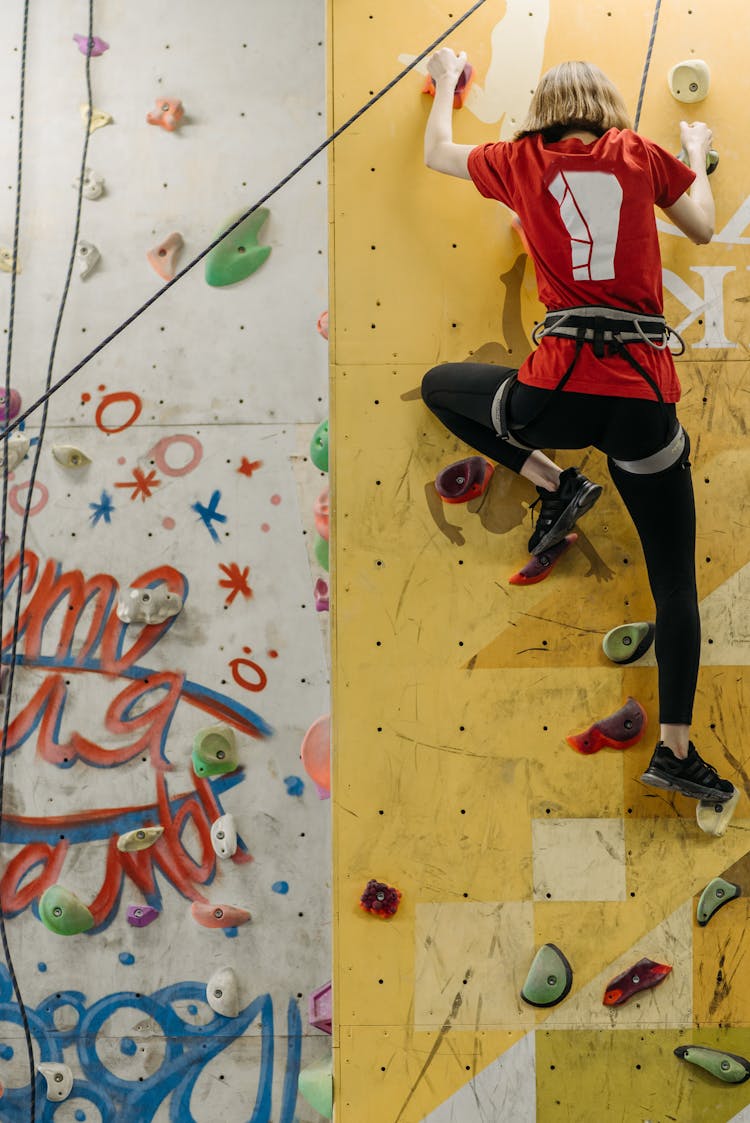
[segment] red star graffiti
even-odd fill
[[[261,467],[263,462],[260,460],[250,461],[245,457],[243,457],[240,466],[237,470],[238,472],[247,476],[251,477],[254,472]]]
[[[160,485],[161,481],[157,477],[156,473],[153,469],[146,475],[142,469],[135,467],[133,471],[133,479],[128,481],[114,483],[116,487],[132,489],[131,500],[135,500],[140,496],[143,502],[153,494],[153,490]]]
[[[219,579],[219,586],[231,590],[225,602],[227,605],[231,604],[240,592],[247,600],[254,594],[248,584],[249,566],[241,570],[235,562],[225,565],[220,563],[218,568],[226,574],[226,580]]]

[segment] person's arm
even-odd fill
[[[466,64],[466,55],[463,51],[458,56],[449,48],[441,48],[428,61],[428,70],[435,83],[435,94],[424,136],[424,162],[430,169],[465,179],[471,179],[468,170],[468,157],[474,146],[453,143],[452,115],[455,88]]]
[[[691,168],[696,174],[696,178],[688,193],[684,194],[670,207],[663,211],[677,227],[695,244],[708,244],[713,237],[715,225],[715,207],[711,188],[706,171],[706,160],[711,144],[712,134],[708,126],[698,121],[690,125],[685,122],[681,122],[681,140]]]

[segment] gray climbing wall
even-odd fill
[[[329,1053],[330,1038],[307,1025],[308,994],[329,980],[329,807],[303,769],[299,753],[304,732],[329,707],[325,613],[316,609],[315,584],[327,578],[313,554],[313,506],[327,481],[308,459],[309,439],[326,412],[327,348],[315,325],[326,306],[326,164],[322,156],[269,203],[270,217],[258,238],[273,249],[260,271],[231,287],[209,287],[201,263],[52,397],[34,487],[31,468],[39,446],[39,411],[24,424],[30,450],[8,479],[3,662],[9,665],[24,510],[29,510],[17,656],[6,761],[0,890],[10,946],[39,1061],[67,1063],[76,1081],[64,1105],[47,1104],[45,1080],[37,1076],[37,1118],[105,1123],[156,1120],[303,1123],[321,1118],[297,1096],[297,1070]],[[75,265],[52,375],[58,379],[163,284],[145,255],[175,231],[185,240],[178,269],[202,249],[230,217],[250,206],[324,137],[324,9],[322,0],[224,0],[219,6],[188,0],[173,8],[95,0],[93,29],[111,48],[90,61],[93,106],[113,119],[91,133],[87,166],[106,181],[102,197],[83,200],[80,234],[102,257],[86,279]],[[86,61],[72,35],[88,33],[89,4],[33,4],[29,25],[21,223],[11,381],[27,409],[42,392],[75,228],[78,176],[85,133]],[[12,247],[23,4],[0,6],[0,246]],[[0,1121],[27,1121],[30,1097],[24,1036],[6,965],[0,962]],[[160,625],[122,624],[115,613],[118,589],[164,584],[185,598],[182,613]],[[220,722],[236,735],[239,768],[201,778],[190,764],[195,734]],[[94,918],[89,931],[60,936],[44,926],[38,905],[42,894],[70,920],[70,900],[55,885],[74,895]],[[206,1002],[206,983],[221,968],[231,968],[239,985],[235,1017],[216,1012]],[[210,843],[210,825],[224,812],[234,816],[240,841],[234,858],[220,859]],[[146,115],[163,98],[181,98],[186,116],[174,132],[147,124]],[[118,851],[121,835],[148,827],[164,828],[153,847]],[[6,344],[12,276],[0,272],[0,316]],[[145,928],[128,923],[128,906],[159,910]]]

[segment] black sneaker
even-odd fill
[[[553,492],[537,486],[538,498],[531,507],[541,503],[536,525],[528,543],[529,552],[533,555],[538,555],[564,539],[565,535],[572,529],[580,515],[589,510],[601,495],[602,486],[589,480],[574,468],[569,468],[561,473],[558,490]]]
[[[669,747],[660,742],[656,746],[647,770],[642,774],[641,779],[645,784],[667,790],[677,791],[690,798],[707,799],[725,802],[733,796],[735,789],[729,781],[719,778],[716,769],[702,760],[695,748],[694,744],[690,742],[687,758],[683,760],[676,757]]]

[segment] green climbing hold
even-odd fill
[[[539,950],[534,959],[521,992],[521,998],[531,1005],[538,1007],[549,1007],[557,1004],[565,998],[571,989],[573,976],[570,964],[560,949],[553,944],[545,944]]]
[[[310,457],[315,467],[324,472],[328,472],[329,454],[329,443],[328,420],[324,420],[317,428],[313,436],[310,447]]]
[[[317,534],[314,544],[314,553],[319,565],[325,570],[329,571],[329,542]]]
[[[332,1059],[328,1058],[309,1065],[300,1072],[298,1080],[298,1090],[311,1107],[327,1119],[331,1119],[333,1114],[333,1086]]]
[[[49,930],[59,935],[67,936],[82,933],[94,927],[95,921],[91,911],[70,891],[59,885],[52,885],[44,892],[39,903],[39,914],[42,921]]]
[[[740,887],[721,878],[717,877],[710,881],[701,894],[697,908],[697,921],[700,926],[706,926],[710,920],[720,908],[741,895]]]
[[[728,1083],[742,1083],[750,1078],[750,1062],[743,1057],[719,1050],[701,1046],[680,1046],[674,1050],[676,1056],[690,1063],[695,1064],[719,1079]]]
[[[259,245],[257,240],[259,232],[269,216],[269,211],[265,208],[259,208],[227,235],[206,257],[205,270],[205,279],[210,286],[221,287],[236,283],[247,278],[263,264],[271,253],[271,247]],[[241,214],[236,214],[225,223],[217,235],[226,230],[239,218]]]
[[[604,636],[602,643],[604,654],[613,662],[620,664],[629,664],[640,658],[649,648],[652,644],[655,632],[654,623],[641,622],[616,626]]]
[[[236,770],[239,763],[237,747],[232,729],[228,725],[218,724],[199,731],[194,738],[192,757],[193,768],[197,776],[202,777],[229,773]]]

